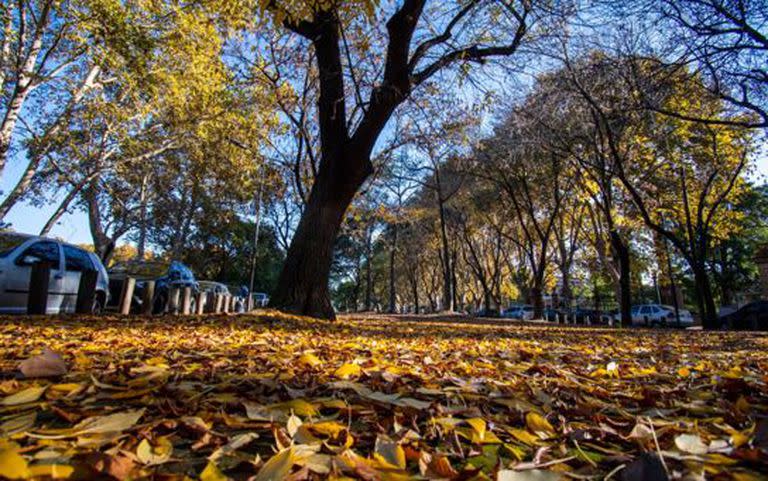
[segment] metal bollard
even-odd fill
[[[180,289],[176,287],[170,289],[167,309],[166,309],[168,313],[177,314],[179,310],[180,294]]]
[[[121,296],[120,305],[120,312],[122,315],[126,315],[130,314],[130,310],[134,291],[135,287],[136,279],[131,277],[129,277],[124,280],[123,285]]]
[[[31,268],[27,305],[27,313],[35,315],[43,315],[47,313],[47,307],[51,268],[51,264],[44,262],[38,262],[33,264]]]
[[[181,313],[184,315],[188,315],[192,312],[190,312],[192,296],[192,292],[191,287],[188,286],[183,288],[182,303]]]
[[[87,314],[92,313],[95,300],[96,286],[98,279],[98,272],[94,270],[86,270],[81,272],[78,289],[75,312],[81,314]]]

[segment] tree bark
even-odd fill
[[[366,229],[366,283],[365,298],[364,311],[370,311],[372,304],[372,291],[373,287],[372,282],[372,235],[371,228],[369,225]]]
[[[395,266],[397,242],[398,228],[397,223],[392,223],[392,240],[390,248],[389,282],[389,313],[396,313],[396,301],[395,278]]]
[[[34,34],[28,51],[20,67],[16,84],[11,94],[7,109],[0,124],[0,177],[3,172],[6,164],[14,130],[25,101],[32,88],[35,67],[43,44],[43,39],[49,20],[49,16],[52,5],[52,1],[45,1],[36,22]],[[24,9],[20,9],[20,15],[25,15]]]
[[[283,25],[313,43],[319,82],[318,117],[321,157],[318,173],[291,245],[272,300],[273,306],[289,311],[331,319],[335,317],[328,294],[328,285],[333,245],[345,213],[355,194],[373,170],[370,160],[374,146],[396,108],[408,98],[413,88],[424,82],[438,71],[453,63],[470,60],[481,61],[486,58],[510,55],[516,51],[527,29],[526,19],[530,10],[526,3],[520,12],[515,12],[520,22],[510,42],[505,45],[482,47],[475,45],[450,50],[418,71],[419,62],[433,45],[428,39],[415,49],[414,58],[410,56],[412,39],[427,0],[403,0],[386,23],[388,38],[382,80],[373,87],[363,115],[355,130],[351,134],[346,109],[345,71],[340,45],[342,25],[336,10],[319,10],[311,21],[286,20]],[[455,23],[462,19],[472,8],[463,8],[456,16]]]
[[[306,207],[288,251],[286,261],[278,280],[276,292],[271,301],[273,305],[289,312],[327,319],[336,319],[330,300],[328,284],[333,248],[343,217],[355,193],[365,178],[358,176],[350,182],[342,182],[342,178],[320,173],[312,189]]]
[[[437,191],[439,215],[441,240],[441,253],[443,260],[443,304],[442,309],[446,311],[453,311],[453,286],[451,268],[451,259],[449,250],[445,214],[445,209],[440,190]]]
[[[53,227],[68,209],[72,202],[77,196],[90,179],[85,179],[78,184],[74,186],[60,204],[54,213],[49,219],[41,230],[39,236],[47,236]]]
[[[720,328],[719,322],[710,280],[703,260],[694,263],[693,273],[694,275],[694,282],[696,287],[697,301],[699,308],[703,328],[707,330],[715,330]]]
[[[621,325],[627,327],[631,326],[632,322],[631,315],[631,272],[629,250],[617,231],[613,230],[610,233],[612,250],[619,267],[619,299],[621,318]]]
[[[543,290],[541,284],[537,281],[532,287],[530,291],[531,302],[533,307],[533,315],[534,319],[541,319],[543,316],[544,303],[543,302]]]

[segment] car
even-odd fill
[[[259,307],[263,308],[268,306],[270,300],[269,296],[265,293],[256,292],[252,294],[253,306],[254,308]]]
[[[215,294],[231,295],[230,291],[227,285],[219,282],[213,281],[198,281],[199,288],[201,292],[211,292]]]
[[[13,314],[26,314],[29,291],[30,274],[34,263],[45,262],[52,264],[46,310],[47,314],[70,313],[75,312],[81,272],[95,270],[97,274],[96,291],[92,312],[99,313],[105,307],[109,294],[109,277],[100,259],[93,253],[79,247],[53,239],[39,236],[3,231],[0,235],[0,313]]]
[[[736,330],[768,330],[768,300],[759,300],[745,305],[734,312],[721,317],[720,319],[724,327]]]
[[[652,326],[673,326],[677,325],[677,321],[674,307],[665,305],[655,304],[645,304],[632,306],[631,313],[632,321],[633,325]],[[685,309],[679,307],[678,311],[681,325],[688,326],[692,325],[694,321],[691,312]]]
[[[245,312],[245,297],[239,294],[243,291],[242,287],[231,286],[215,281],[197,281],[200,287],[200,291],[229,296],[233,296],[232,291],[237,289],[238,293],[236,296],[234,308],[235,312]]]
[[[136,282],[131,303],[132,309],[141,310],[147,280],[155,280],[155,287],[151,312],[157,314],[165,312],[169,305],[171,288],[183,289],[187,287],[191,288],[192,297],[190,307],[191,312],[195,312],[196,302],[195,298],[200,288],[191,269],[179,261],[145,260],[135,259],[117,263],[109,269],[111,298],[115,299],[115,306],[119,301],[121,296],[123,281],[129,277],[135,278]]]
[[[491,308],[487,309],[483,308],[479,308],[475,313],[475,317],[485,317],[492,318],[499,317],[499,312],[497,309]]]
[[[600,311],[594,309],[578,307],[579,308],[574,309],[570,317],[575,323],[580,324],[595,324],[600,322],[602,318],[602,315]]]
[[[533,318],[534,310],[533,306],[529,305],[515,305],[503,311],[502,317],[523,320],[532,320]]]
[[[603,312],[600,316],[600,322],[608,325],[612,325],[618,322],[620,322],[621,318],[621,313],[619,309],[613,309]]]

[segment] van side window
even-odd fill
[[[64,245],[65,262],[66,270],[69,271],[80,272],[93,270],[95,269],[91,260],[87,252],[84,251],[71,246]]]
[[[48,241],[41,241],[33,244],[23,251],[16,259],[15,264],[22,266],[30,266],[33,264],[41,262],[46,262],[52,264],[54,269],[58,269],[60,260],[59,255],[59,247],[57,243]]]

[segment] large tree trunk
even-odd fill
[[[621,325],[626,327],[631,326],[632,322],[631,317],[631,275],[629,250],[617,232],[613,229],[610,234],[613,253],[618,263],[619,269],[619,299],[621,318]]]
[[[561,305],[567,310],[570,310],[571,306],[572,296],[573,296],[572,292],[570,274],[570,268],[561,268],[562,287],[560,293],[561,294],[560,301]]]
[[[340,176],[325,175],[321,173],[316,180],[287,254],[286,260],[278,280],[276,291],[271,301],[272,305],[289,312],[327,319],[335,319],[335,313],[330,301],[328,284],[334,244],[345,213],[355,193],[367,175],[367,172],[346,180]]]
[[[285,27],[313,43],[319,83],[318,116],[321,157],[318,173],[307,204],[288,252],[273,300],[273,305],[294,312],[330,318],[334,317],[328,293],[328,283],[333,245],[343,217],[354,195],[372,171],[370,157],[376,143],[396,108],[410,96],[413,87],[420,85],[442,69],[460,60],[481,62],[487,58],[511,55],[516,51],[528,27],[526,20],[531,9],[527,5],[517,12],[518,24],[510,43],[484,48],[474,46],[450,52],[418,70],[419,61],[430,51],[430,41],[424,41],[411,56],[411,41],[425,5],[426,0],[404,0],[386,23],[388,38],[381,82],[375,82],[361,119],[354,131],[350,132],[349,125],[353,123],[347,116],[345,78],[347,74],[340,47],[342,24],[336,9],[319,9],[312,20],[294,21],[288,18],[283,22]],[[459,21],[472,10],[463,7],[456,15],[454,23]],[[450,284],[450,269],[446,269],[448,280]],[[451,260],[446,255],[446,268]],[[448,301],[454,298],[449,290]]]
[[[418,283],[417,272],[414,272],[412,276],[410,276],[411,287],[414,305],[414,313],[419,315],[420,307],[419,302]]]
[[[543,318],[544,303],[543,300],[543,290],[540,282],[536,282],[532,287],[530,291],[531,301],[533,308],[533,315],[534,319],[539,319]]]
[[[490,315],[491,305],[491,299],[492,297],[490,289],[487,286],[483,285],[483,293],[484,291],[483,297],[485,316],[489,316]]]
[[[720,328],[716,307],[709,277],[703,261],[699,261],[692,264],[698,304],[703,328],[707,330],[714,330]]]

